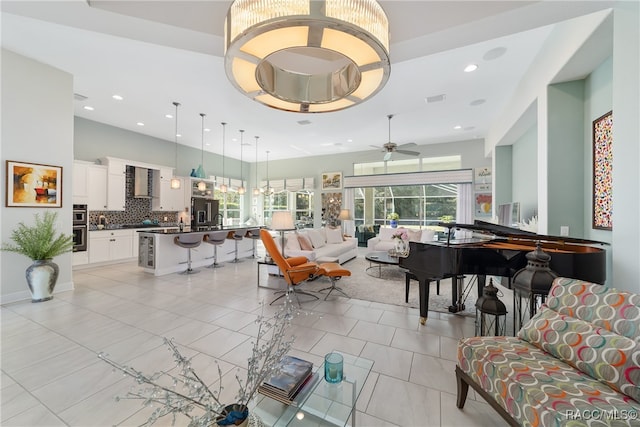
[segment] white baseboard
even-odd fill
[[[31,295],[28,289],[27,285],[25,280],[25,289],[26,290],[5,295],[0,295],[0,305],[3,305],[31,299]],[[54,289],[54,295],[58,293],[63,292],[74,290],[74,285],[73,281],[68,281],[70,282],[62,283],[58,282]]]

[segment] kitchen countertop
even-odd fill
[[[89,227],[89,231],[107,231],[111,230],[132,229],[147,229],[170,228],[179,228],[178,223],[169,223],[149,224],[145,224],[140,223],[136,224],[110,224],[102,229],[98,229],[96,225],[90,224]]]
[[[158,228],[150,230],[136,230],[140,233],[163,234],[178,234],[199,233],[203,234],[207,233],[211,231],[225,231],[232,232],[238,230],[246,230],[258,228],[262,227],[245,227],[247,226],[239,227],[234,227],[228,226],[230,227],[219,229],[221,228],[212,228],[205,230],[195,230],[181,231],[177,228],[173,227],[166,229],[159,230]]]

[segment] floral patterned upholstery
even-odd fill
[[[519,424],[525,426],[619,426],[640,425],[640,296],[573,279],[558,278],[554,282],[546,304],[521,330],[517,337],[472,337],[461,340],[458,347],[458,368],[486,392]]]

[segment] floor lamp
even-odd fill
[[[275,211],[272,216],[271,227],[272,230],[280,231],[281,235],[281,248],[283,257],[285,257],[285,231],[295,230],[293,219],[291,212],[287,211]]]
[[[346,231],[346,227],[345,221],[349,221],[352,220],[351,213],[349,209],[342,209],[338,217],[341,221],[343,235],[345,235]]]

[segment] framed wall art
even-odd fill
[[[322,180],[322,190],[338,190],[342,188],[342,172],[329,172],[324,174],[323,172],[321,182]]]
[[[62,207],[62,174],[63,168],[59,166],[46,165],[6,160],[6,207]]]
[[[593,125],[592,129],[593,135],[593,229],[612,230],[612,180],[613,148],[612,127],[613,123],[612,112],[611,111],[593,121]]]

